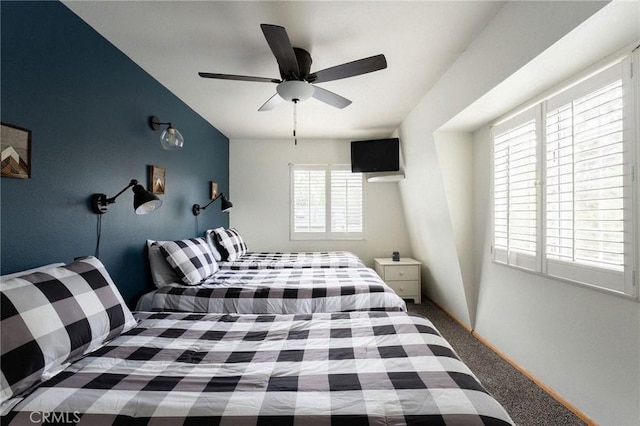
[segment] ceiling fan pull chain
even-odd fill
[[[294,145],[298,146],[297,145],[297,107],[298,99],[294,99],[293,102],[293,117],[294,121],[293,125],[293,129]]]

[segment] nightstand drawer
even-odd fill
[[[419,297],[420,291],[420,286],[418,281],[387,281],[386,283],[401,297]]]
[[[414,281],[419,279],[419,265],[394,265],[390,266],[388,265],[384,267],[384,281]]]

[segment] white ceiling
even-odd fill
[[[474,102],[438,130],[448,131],[473,131],[485,124],[517,109],[524,109],[565,87],[568,80],[575,80],[577,75],[588,74],[599,67],[608,64],[637,47],[640,39],[640,0],[616,0],[609,3],[549,48]]]
[[[285,26],[293,46],[308,49],[313,59],[311,72],[381,53],[387,57],[388,68],[377,72],[318,85],[354,101],[349,107],[339,110],[313,99],[298,104],[298,134],[300,138],[330,138],[353,139],[389,136],[418,102],[499,10],[503,2],[477,1],[282,1],[82,1],[64,0],[64,4],[157,80],[230,139],[266,139],[291,137],[293,126],[293,105],[285,102],[273,111],[258,112],[258,108],[275,93],[276,84],[205,79],[198,77],[198,71],[279,78],[278,66],[265,40],[259,25],[263,23]],[[181,123],[172,122],[179,129]]]

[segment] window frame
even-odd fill
[[[332,231],[332,206],[333,202],[331,193],[332,179],[332,171],[347,171],[351,172],[351,164],[290,164],[290,188],[289,192],[290,196],[289,210],[290,224],[290,240],[295,241],[299,240],[316,241],[357,240],[364,240],[365,196],[365,187],[363,174],[359,173],[351,173],[357,175],[361,184],[361,198],[360,209],[362,228],[360,232],[338,232]],[[295,230],[295,188],[294,175],[296,170],[319,170],[325,172],[325,228],[323,232],[300,232]]]
[[[573,283],[638,301],[640,296],[637,272],[640,262],[638,256],[640,245],[640,226],[638,220],[640,205],[640,198],[637,174],[637,166],[640,162],[639,136],[640,132],[640,98],[639,53],[637,49],[622,55],[602,66],[588,70],[579,78],[575,78],[564,84],[561,89],[528,104],[526,108],[508,115],[506,119],[498,121],[491,126],[491,219],[492,227],[491,246],[492,262],[498,264],[538,274],[551,279]],[[568,99],[576,100],[588,93],[592,93],[599,85],[594,82],[608,79],[606,74],[618,66],[622,77],[624,110],[623,145],[624,154],[623,163],[624,172],[623,181],[624,266],[622,272],[574,262],[559,261],[547,258],[547,192],[546,183],[547,163],[546,153],[547,145],[546,134],[547,105],[559,105]],[[495,136],[505,129],[526,122],[529,116],[536,116],[537,163],[538,167],[537,220],[537,249],[535,259],[526,259],[526,263],[520,261],[521,256],[513,256],[496,245],[496,201],[495,197],[496,171],[496,143]],[[611,285],[612,279],[617,279],[619,284]],[[572,206],[576,200],[572,199]]]

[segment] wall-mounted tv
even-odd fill
[[[353,141],[351,143],[351,158],[352,172],[374,172],[399,171],[399,138],[388,138],[384,139]]]

